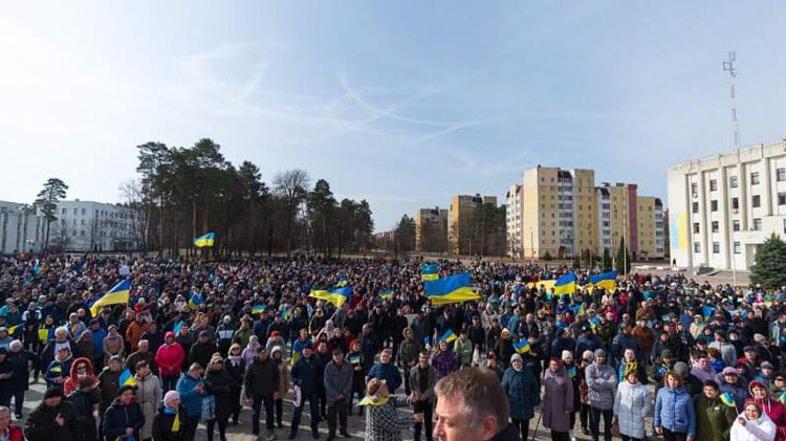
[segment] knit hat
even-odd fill
[[[738,373],[735,368],[731,367],[725,367],[722,371],[722,375],[733,375],[737,376],[739,374]]]
[[[514,353],[511,357],[510,362],[512,363],[517,360],[523,362],[522,356],[517,353]]]
[[[687,377],[688,373],[689,375],[690,370],[688,366],[685,362],[680,361],[680,362],[675,363],[673,370],[677,375],[683,378]]]
[[[602,357],[606,358],[606,353],[604,349],[599,348],[594,351],[594,356],[595,358]]]
[[[590,350],[585,350],[582,354],[582,359],[590,362],[593,360],[594,356],[592,351]]]
[[[765,361],[761,363],[760,368],[763,369],[774,369],[774,367],[772,363],[768,361]]]
[[[163,402],[165,403],[165,404],[177,399],[178,401],[180,398],[180,396],[178,392],[174,390],[169,390],[164,396]]]

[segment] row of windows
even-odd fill
[[[786,168],[776,168],[776,181],[781,182],[786,181]],[[752,172],[750,175],[750,181],[751,185],[756,185],[760,184],[760,176],[759,172]],[[730,188],[738,188],[738,176],[729,176],[729,184]],[[718,191],[718,183],[717,179],[711,179],[709,182],[710,191]],[[691,183],[691,195],[698,195],[698,183]]]
[[[760,208],[761,204],[761,199],[760,195],[752,195],[751,200],[752,208]],[[786,192],[782,192],[777,194],[777,205],[779,206],[786,205]],[[718,212],[718,200],[710,200],[710,212]],[[739,209],[739,197],[731,197],[731,203],[732,209]],[[699,213],[699,203],[694,201],[692,204],[692,213]]]
[[[741,243],[736,240],[733,244],[733,250],[734,254],[741,254]],[[720,254],[720,242],[712,242],[712,254]],[[700,242],[694,242],[694,253],[701,253],[701,246]]]
[[[762,222],[760,218],[753,218],[753,231],[761,231],[761,222]],[[732,222],[732,231],[736,232],[740,232],[740,220],[734,219]],[[719,233],[719,221],[711,221],[711,233]],[[700,234],[700,223],[693,223],[693,234]]]

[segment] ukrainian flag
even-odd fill
[[[211,232],[195,238],[193,240],[193,245],[199,248],[204,247],[211,247],[214,245],[216,233]]]
[[[785,391],[779,396],[778,401],[781,402],[782,404],[786,403],[786,391]]]
[[[129,279],[125,279],[117,284],[101,297],[94,302],[90,308],[92,316],[97,316],[101,307],[110,305],[121,304],[127,304],[129,300],[131,282]]]
[[[530,351],[530,346],[527,340],[520,340],[520,341],[513,344],[514,348],[515,349],[517,353],[522,354],[526,353]]]
[[[195,307],[202,304],[203,300],[201,296],[198,292],[194,291],[191,291],[189,297],[188,303],[190,307]]]
[[[720,395],[720,399],[726,406],[731,407],[736,407],[736,403],[734,399],[729,392],[725,392]]]
[[[457,337],[452,330],[448,329],[443,335],[439,337],[439,342],[449,343],[457,339]]]
[[[308,297],[324,300],[331,303],[339,308],[351,297],[352,291],[352,286],[343,286],[345,287],[340,287],[329,290],[312,290]]]
[[[434,281],[425,282],[425,296],[435,305],[437,305],[470,301],[480,300],[480,295],[471,289],[471,276],[467,273],[463,273],[442,278]]]
[[[16,325],[8,328],[8,335],[9,337],[10,335],[12,338],[16,331],[19,326],[20,325]]]
[[[575,273],[571,272],[559,278],[554,285],[554,291],[555,295],[562,295],[566,294],[571,295],[575,292],[576,286],[576,277]]]
[[[119,387],[123,388],[121,387],[128,385],[133,386],[137,386],[132,373],[128,367],[119,375]]]
[[[590,277],[590,283],[596,288],[603,288],[609,291],[613,291],[616,287],[617,271],[610,271],[605,273],[604,273]]]
[[[430,349],[431,347],[431,338],[428,336],[427,336],[423,338],[424,346],[426,349]]]
[[[394,294],[392,290],[386,290],[381,292],[380,291],[379,298],[382,299],[384,301],[391,300]]]
[[[252,307],[251,311],[252,313],[253,314],[261,314],[266,310],[266,306],[264,305],[258,304],[253,306]]]
[[[342,276],[343,277],[340,277],[336,285],[336,287],[344,287],[348,285],[349,283],[349,282],[347,278]]]
[[[439,279],[439,269],[440,269],[438,264],[424,264],[421,270],[421,274],[422,280],[427,281],[434,281]]]

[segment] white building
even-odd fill
[[[786,238],[786,139],[775,142],[680,163],[668,168],[668,200],[670,227],[670,246],[671,256],[679,267],[693,267],[706,266],[723,269],[747,270],[754,261],[757,246],[774,233]]]
[[[46,222],[44,216],[37,215],[35,209],[28,205],[4,201],[0,201],[0,254],[15,254],[22,251],[26,251],[36,253],[42,250],[45,237]]]
[[[142,233],[141,215],[137,210],[120,205],[87,201],[58,201],[56,213],[57,219],[50,228],[50,245],[59,246],[68,251],[95,251],[99,252],[116,251],[130,251],[138,249],[141,245]]]
[[[511,186],[506,194],[506,226],[507,248],[507,254],[509,257],[520,258],[523,256],[522,243],[522,216],[523,194],[523,187],[519,183]]]

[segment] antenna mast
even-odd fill
[[[735,82],[737,74],[737,71],[735,67],[736,55],[736,51],[730,51],[728,54],[728,60],[723,62],[723,70],[729,73],[731,81],[730,90],[730,95],[732,107],[731,109],[732,119],[734,126],[734,144],[736,149],[740,149],[741,145],[739,123],[737,116],[735,86]]]

